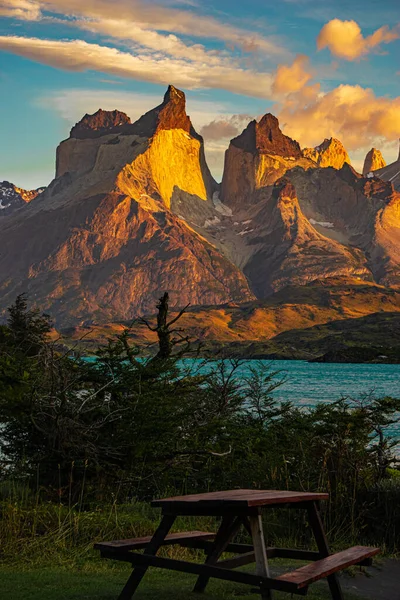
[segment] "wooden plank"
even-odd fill
[[[256,574],[265,577],[270,577],[267,557],[267,553],[263,530],[263,527],[261,515],[256,516],[250,516],[249,519],[250,528],[253,542],[256,564]],[[272,600],[272,594],[270,589],[261,586],[261,596],[263,600]]]
[[[180,542],[180,546],[185,547],[199,549],[203,550],[209,553],[213,546],[213,542],[205,540],[200,539],[196,540],[192,540],[183,540]],[[238,554],[243,553],[247,553],[253,551],[253,547],[252,544],[244,544],[232,542],[225,548],[225,552],[233,553]],[[267,548],[267,553],[269,550]]]
[[[291,582],[295,584],[300,588],[307,586],[312,583],[348,567],[359,563],[366,559],[376,555],[381,551],[377,548],[356,546],[304,566],[294,571],[278,577],[279,580]]]
[[[142,549],[146,548],[153,536],[147,536],[143,537],[121,540],[117,540],[106,542],[101,542],[94,544],[94,549],[101,551],[105,549],[118,551],[120,549],[126,550],[137,549]],[[196,543],[196,540],[211,540],[215,537],[215,533],[210,532],[192,531],[187,532],[180,532],[167,535],[162,543],[163,546],[167,545],[178,544],[185,541]]]
[[[221,523],[221,525],[216,535],[212,548],[208,554],[205,563],[207,565],[216,563],[238,531],[242,523],[240,518],[224,517]],[[200,592],[204,591],[210,578],[202,574],[198,579],[194,587],[194,592]]]
[[[244,553],[234,557],[221,560],[216,563],[215,562],[216,566],[224,568],[231,569],[250,564],[255,562],[255,551],[250,552]]]
[[[192,504],[200,506],[217,507],[222,505],[253,507],[274,504],[279,504],[303,502],[308,502],[328,499],[329,495],[324,493],[301,492],[282,490],[229,490],[202,494],[197,494],[153,500],[151,504],[155,507],[165,507],[167,504],[171,510],[173,505]]]
[[[307,510],[310,524],[313,531],[314,535],[321,558],[325,558],[330,555],[330,551],[327,539],[324,530],[319,510],[317,503],[311,503]],[[343,594],[341,588],[341,586],[336,574],[332,574],[327,577],[332,600],[344,600]]]
[[[165,538],[169,532],[175,520],[175,516],[168,516],[163,517],[159,526],[153,536],[151,540],[146,547],[146,552],[148,556],[155,556],[158,550],[163,543]],[[122,591],[117,600],[130,600],[138,587],[147,570],[148,566],[144,562],[141,565],[134,569]]]
[[[259,576],[255,574],[223,568],[213,565],[208,565],[167,558],[134,552],[120,552],[119,558],[138,566],[136,566],[135,572],[137,568],[147,567],[154,567],[200,575],[205,575],[209,577],[260,587],[262,585],[280,591],[304,595],[307,588],[299,590],[297,585],[290,582],[284,581],[277,579]],[[104,557],[114,559],[114,554],[111,552],[104,551]]]

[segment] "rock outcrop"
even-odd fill
[[[45,188],[39,188],[35,190],[26,190],[15,185],[7,181],[0,182],[0,217],[4,217],[21,208],[31,201],[44,191]]]
[[[225,162],[221,190],[221,201],[235,210],[251,203],[255,191],[267,185],[273,185],[275,181],[284,175],[286,171],[297,164],[306,169],[315,166],[311,160],[303,157],[299,143],[284,135],[280,129],[278,119],[272,115],[268,113],[258,122],[253,120],[242,133],[231,141],[225,156]]]
[[[349,248],[317,231],[304,214],[298,199],[295,187],[288,178],[285,177],[275,183],[269,198],[260,202],[258,213],[253,222],[259,224],[248,242],[257,245],[257,249],[248,260],[244,270],[257,296],[263,297],[288,285],[304,285],[312,281],[332,277],[350,277],[368,280],[373,279],[367,266],[367,262],[361,251]]]
[[[367,154],[364,161],[363,171],[362,171],[364,178],[370,173],[386,166],[386,163],[382,155],[381,151],[374,148],[372,148]]]
[[[399,149],[399,155],[397,161],[394,162],[377,170],[373,170],[373,175],[385,181],[390,182],[397,191],[400,191],[400,147]]]
[[[302,152],[304,157],[311,159],[321,168],[332,167],[336,169],[342,168],[345,163],[350,164],[350,159],[346,150],[341,142],[335,138],[332,138],[326,139],[319,145],[314,148],[304,148]]]

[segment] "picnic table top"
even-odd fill
[[[180,496],[153,500],[151,504],[154,507],[162,507],[195,506],[200,506],[205,509],[225,506],[242,508],[245,507],[258,507],[270,505],[322,501],[329,499],[329,494],[325,493],[300,492],[296,491],[236,489],[232,490]]]

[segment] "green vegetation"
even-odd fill
[[[115,600],[128,577],[129,567],[122,567],[118,565],[114,568],[76,570],[69,570],[49,569],[19,572],[17,578],[15,571],[7,569],[0,570],[0,574],[4,596],[13,600],[53,600],[56,596],[57,600]],[[135,600],[153,600],[157,598],[164,600],[198,600],[199,595],[192,592],[195,579],[191,576],[164,571],[150,570],[140,587],[135,595]],[[207,588],[207,592],[200,597],[205,600],[247,600],[256,596],[250,592],[248,587],[212,580]],[[326,585],[322,584],[312,585],[307,598],[311,600],[329,600],[330,596]],[[273,595],[275,600],[287,600],[288,595],[277,592]],[[346,600],[356,600],[354,596],[346,594]]]
[[[327,491],[331,494],[323,513],[326,529],[335,549],[354,543],[378,544],[387,552],[397,552],[400,544],[400,478],[394,453],[395,441],[386,438],[385,429],[399,419],[400,401],[392,398],[343,399],[306,411],[274,400],[272,395],[280,376],[256,364],[248,377],[238,377],[240,360],[188,363],[181,360],[189,342],[176,324],[178,319],[168,320],[168,311],[155,327],[163,354],[144,359],[133,342],[134,332],[128,327],[97,350],[97,361],[89,362],[67,352],[49,339],[50,319],[28,309],[25,297],[20,297],[11,309],[8,324],[0,329],[0,559],[10,570],[16,562],[28,568],[49,563],[76,569],[97,569],[98,558],[91,548],[94,541],[152,534],[160,515],[149,507],[148,500],[160,496],[240,487]],[[309,526],[302,511],[268,511],[268,544],[313,546]],[[178,520],[175,529],[216,528],[212,520]],[[101,593],[113,595],[111,578]],[[48,571],[48,586],[51,591],[55,577]],[[184,553],[190,551],[169,549],[165,552]],[[94,587],[100,581],[93,576]]]

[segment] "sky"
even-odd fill
[[[7,180],[27,189],[47,185],[54,176],[56,147],[85,113],[91,114],[99,108],[124,110],[133,121],[161,102],[168,83],[186,91],[187,109],[195,128],[204,136],[207,160],[215,178],[221,179],[224,154],[231,138],[240,133],[250,120],[271,111],[278,117],[284,133],[298,140],[302,147],[319,145],[325,138],[336,137],[343,142],[356,168],[361,169],[365,154],[372,146],[381,149],[388,164],[397,158],[400,133],[400,12],[397,0],[232,0],[0,0],[0,127],[1,135],[0,180]]]

